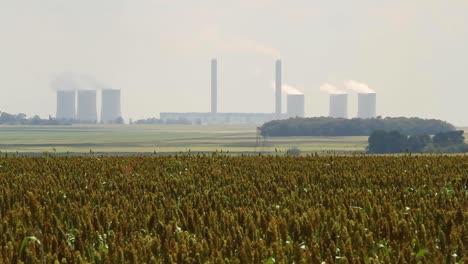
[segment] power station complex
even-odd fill
[[[275,64],[275,113],[219,113],[217,109],[217,96],[218,92],[217,79],[217,59],[211,60],[211,113],[178,113],[166,112],[160,113],[160,118],[165,121],[170,120],[177,120],[182,119],[187,120],[195,124],[262,124],[269,121],[288,118],[301,117],[305,117],[305,98],[304,94],[287,94],[287,107],[286,114],[282,112],[282,65],[281,60],[277,60]],[[358,118],[372,118],[376,117],[376,93],[358,93]],[[348,118],[348,94],[331,94],[329,105],[329,117],[338,118]]]
[[[56,118],[59,120],[75,121],[85,123],[97,123],[99,122],[105,124],[115,123],[121,116],[120,90],[108,89],[103,89],[101,95],[102,102],[101,107],[101,118],[98,120],[97,101],[97,90],[61,90],[57,91],[57,109]]]
[[[282,95],[283,91],[282,74],[282,63],[280,59],[275,62],[275,80],[274,84],[275,92],[275,111],[271,113],[222,113],[218,112],[218,75],[217,77],[218,64],[216,59],[211,59],[211,112],[195,112],[187,113],[165,112],[160,113],[160,119],[166,122],[172,120],[183,120],[195,124],[262,124],[268,121],[305,116],[305,99],[304,94],[298,93],[292,94],[288,94],[286,99],[287,105],[286,114],[282,110]],[[73,120],[85,123],[102,123],[104,124],[115,123],[117,119],[121,119],[121,95],[120,90],[110,89],[103,89],[101,93],[101,114],[99,120],[97,112],[97,90],[61,90],[57,91],[57,111],[56,118],[59,120]],[[357,118],[372,118],[376,117],[376,93],[358,93],[358,105]],[[348,94],[343,93],[341,94],[330,94],[329,107],[329,117],[338,118],[348,118]]]
[[[275,64],[275,112],[271,113],[222,113],[218,112],[218,100],[217,96],[218,92],[217,75],[217,60],[213,59],[211,62],[211,112],[207,113],[180,113],[164,112],[160,113],[160,119],[165,121],[170,120],[179,120],[181,119],[188,120],[194,124],[262,124],[269,121],[279,119],[283,119],[291,117],[304,117],[304,94],[289,94],[287,98],[287,113],[282,113],[282,64],[280,60],[277,60]]]

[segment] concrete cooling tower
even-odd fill
[[[304,103],[305,99],[304,98],[304,94],[288,94],[287,97],[287,115],[290,117],[304,117],[305,110]]]
[[[76,95],[75,91],[57,91],[57,106],[56,119],[59,120],[74,120],[76,117],[76,109],[75,111],[76,105]]]
[[[105,89],[107,90],[102,90],[102,95],[101,118],[101,123],[108,124],[112,123],[116,123],[117,119],[122,117],[121,114],[121,95],[120,90],[112,89]]]
[[[96,95],[96,91],[94,90],[80,90],[76,93],[78,93],[78,98],[77,119],[80,121],[90,123],[95,123],[97,122],[97,118]]]
[[[329,115],[330,117],[335,118],[348,118],[348,94],[331,94],[330,96]]]
[[[363,94],[365,93],[359,93],[358,96],[358,118],[366,119],[369,118],[375,118],[376,116],[376,94],[374,93],[369,93]]]

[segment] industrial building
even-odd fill
[[[102,101],[101,108],[101,117],[100,122],[105,124],[116,123],[117,119],[121,118],[121,94],[120,90],[112,89],[103,89],[101,96]]]
[[[77,119],[78,121],[88,123],[96,123],[98,119],[97,118],[97,113],[96,98],[97,94],[95,90],[80,90],[78,91],[77,92],[78,96]]]
[[[376,116],[376,93],[359,93],[358,96],[358,112],[357,114],[358,118],[366,119],[371,118],[375,118]]]
[[[58,91],[57,92],[57,107],[56,118],[59,120],[75,120],[76,118],[76,92],[73,90],[60,90]]]
[[[198,113],[194,112],[188,113],[162,112],[160,115],[160,119],[165,121],[172,120],[187,121],[193,124],[247,124],[258,125],[276,119],[276,113],[216,113],[216,120],[212,119],[212,113]],[[281,117],[282,119],[287,118],[286,114],[282,114]]]
[[[288,94],[287,97],[287,116],[290,117],[304,117],[305,113],[304,104],[305,99],[304,98],[304,94]]]
[[[329,111],[329,116],[333,118],[348,118],[348,94],[330,94]]]

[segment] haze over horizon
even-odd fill
[[[0,31],[1,35],[0,58],[0,112],[38,114],[42,117],[55,116],[56,106],[55,90],[51,86],[54,76],[66,72],[88,76],[108,86],[122,91],[122,111],[124,118],[138,119],[158,116],[160,112],[210,112],[210,59],[218,58],[218,111],[223,112],[274,112],[274,91],[270,88],[274,77],[274,61],[279,58],[283,61],[283,82],[297,88],[306,95],[306,116],[328,116],[328,95],[320,89],[326,83],[344,91],[352,79],[364,83],[377,92],[377,114],[383,116],[413,116],[446,120],[458,126],[468,126],[466,103],[468,96],[468,78],[465,73],[468,69],[468,0],[438,1],[434,0],[384,1],[361,0],[346,2],[330,1],[319,3],[314,1],[244,0],[233,1],[195,0],[180,1],[158,0],[68,0],[14,1],[0,0]],[[356,115],[357,95],[351,93],[349,104],[350,118]]]

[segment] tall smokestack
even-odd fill
[[[347,118],[348,116],[347,107],[348,109],[348,94],[330,94],[330,95],[329,116],[333,118]]]
[[[281,108],[282,101],[281,97],[282,93],[282,64],[281,60],[277,60],[275,66],[275,80],[276,100],[276,111],[275,111],[277,118],[280,118],[282,113]]]
[[[217,112],[217,61],[216,59],[212,59],[211,62],[211,113],[213,117],[214,118]]]
[[[366,119],[369,118],[375,118],[376,116],[376,93],[359,93],[358,96],[358,118]]]

